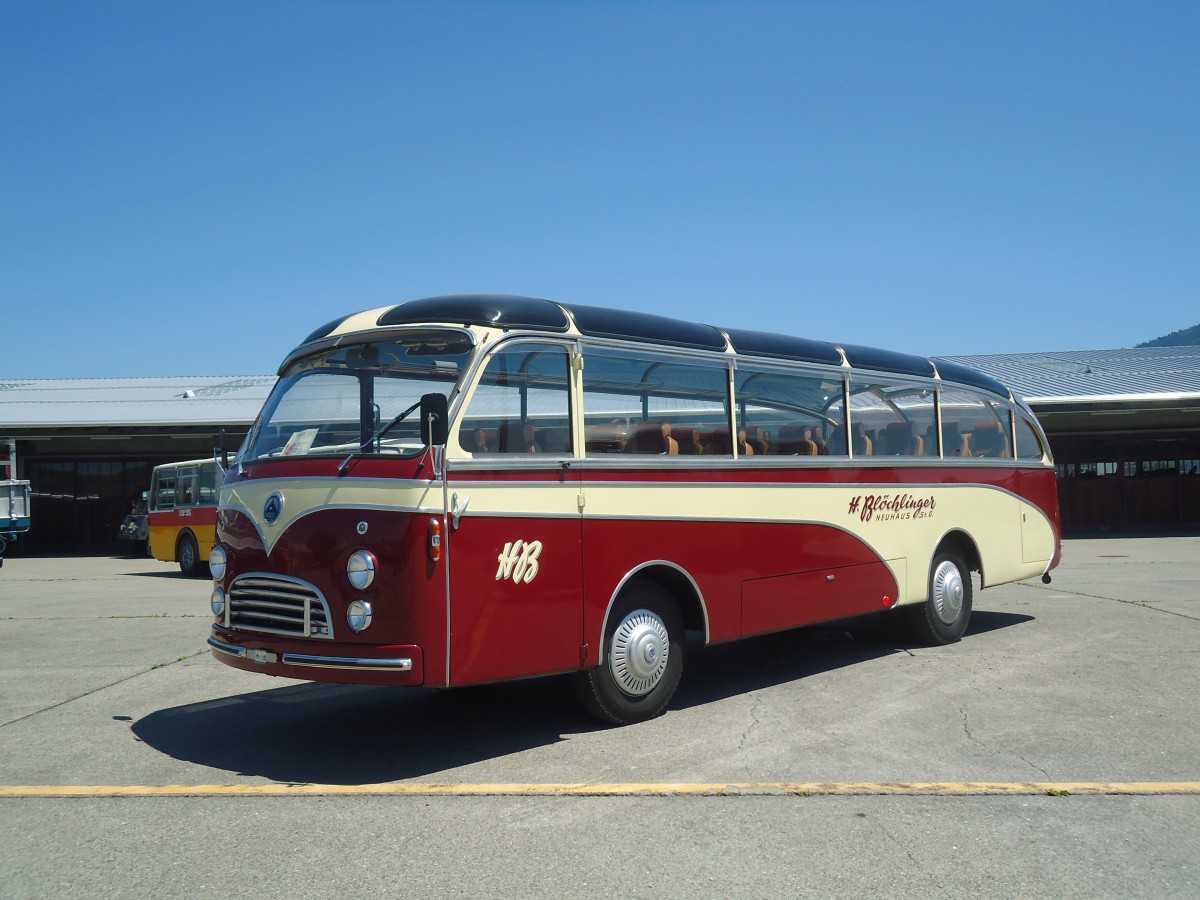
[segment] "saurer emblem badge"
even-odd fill
[[[278,519],[282,512],[284,507],[284,496],[278,491],[271,494],[267,499],[263,508],[263,517],[267,524],[272,524]]]

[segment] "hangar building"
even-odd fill
[[[0,437],[17,440],[19,475],[32,485],[32,530],[22,538],[25,552],[110,552],[117,548],[116,531],[131,504],[149,486],[151,469],[160,463],[211,456],[219,448],[236,450],[276,380],[272,376],[49,380],[0,379]],[[998,378],[1030,403],[1048,434],[1057,463],[1064,534],[1200,531],[1200,346],[949,357]]]

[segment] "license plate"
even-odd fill
[[[248,651],[249,660],[259,664],[275,663],[277,660],[277,654],[263,649],[252,649]]]

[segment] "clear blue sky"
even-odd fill
[[[341,314],[446,292],[517,293],[936,355],[1124,347],[1200,322],[1200,3],[1192,2],[558,2],[188,2],[0,0],[0,378],[267,374],[313,328]]]

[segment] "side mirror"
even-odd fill
[[[446,444],[448,436],[448,406],[447,397],[440,393],[430,393],[422,396],[420,404],[420,417],[421,439],[426,446],[442,446]]]
[[[229,455],[226,446],[226,432],[224,428],[219,428],[219,446],[214,449],[214,456],[223,472],[229,468]]]

